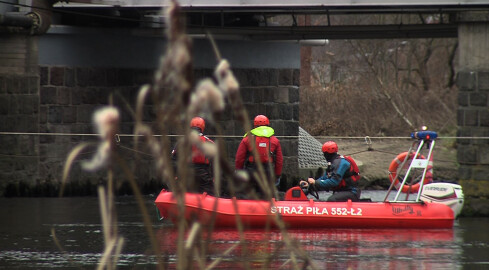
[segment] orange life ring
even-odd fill
[[[401,185],[400,180],[396,179],[397,173],[397,169],[402,163],[406,157],[408,152],[402,152],[395,158],[391,161],[389,168],[389,179],[391,183],[396,178],[395,186],[398,191]],[[419,182],[415,184],[410,186],[406,184],[403,186],[402,191],[404,193],[414,193],[418,192],[420,186]],[[423,183],[426,184],[432,182],[433,178],[433,167],[431,163],[428,163],[427,171]],[[419,158],[425,159],[424,155],[418,154]],[[411,160],[415,153],[411,153],[410,158]],[[405,165],[409,165],[408,161]]]

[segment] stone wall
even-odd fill
[[[39,180],[38,166],[39,162],[39,137],[30,135],[18,135],[14,133],[39,133],[38,121],[39,117],[39,77],[37,73],[37,49],[35,37],[30,38],[22,33],[16,34],[11,33],[7,34],[0,34],[0,134],[0,178],[0,195],[9,183],[17,183],[28,178],[32,182]]]
[[[489,113],[488,109],[489,81],[489,71],[458,71],[458,78],[459,95],[458,100],[459,105],[458,116],[458,137],[467,137],[457,139],[457,159],[460,165],[459,170],[459,182],[462,186],[466,199],[464,213],[468,215],[474,214],[481,215],[489,215],[489,139],[484,139],[480,137],[489,137]]]
[[[1,175],[1,180],[4,185],[7,178],[10,183],[24,182],[26,186],[42,184],[58,185],[62,179],[63,167],[70,151],[82,142],[93,142],[97,140],[92,124],[92,114],[98,108],[111,102],[122,110],[121,134],[133,134],[133,117],[126,106],[134,106],[134,101],[140,86],[151,82],[154,70],[146,69],[100,68],[52,66],[40,66],[38,74],[31,77],[19,76],[14,80],[7,76],[0,77],[0,101],[3,106],[0,112],[8,127],[12,124],[15,128],[3,128],[4,131],[37,132],[43,135],[15,135],[1,136],[4,154],[12,154],[16,157],[3,159],[0,165],[3,169]],[[278,137],[281,141],[284,154],[284,173],[289,176],[297,174],[298,164],[297,158],[298,144],[299,69],[233,69],[241,85],[242,97],[251,119],[258,114],[264,114],[269,117]],[[136,174],[136,178],[146,192],[155,192],[154,187],[162,183],[155,174],[153,158],[149,155],[134,152],[132,137],[121,136],[121,141],[117,150],[120,155],[128,159]],[[80,162],[91,158],[95,149],[88,147],[74,164],[69,179],[71,184],[66,194],[90,194],[94,192],[93,186],[106,178],[106,172],[92,173],[81,171]],[[225,135],[230,135],[225,140],[230,163],[234,165],[234,155],[245,130],[234,120],[232,113],[225,112],[219,122]],[[151,106],[147,106],[144,119],[150,123],[154,118]],[[211,69],[200,69],[195,71],[197,78],[213,73]],[[205,132],[211,137],[216,132],[211,125]],[[20,155],[28,155],[30,158],[21,158]],[[13,167],[12,160],[16,160]]]
[[[489,48],[489,25],[485,23],[468,22],[459,26],[459,65],[457,85],[459,89],[458,100],[458,137],[463,137],[457,139],[457,159],[460,165],[458,175],[466,198],[464,214],[471,215],[489,216],[489,138],[489,96],[489,56],[487,52]],[[475,16],[469,16],[472,20]]]

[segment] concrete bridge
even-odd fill
[[[467,198],[468,213],[489,215],[488,199],[489,195],[489,140],[473,139],[471,137],[487,137],[489,132],[488,94],[489,90],[489,1],[389,1],[385,0],[369,1],[271,0],[267,1],[249,0],[188,0],[179,2],[186,13],[188,32],[194,40],[195,72],[199,76],[208,75],[217,63],[206,36],[210,33],[217,41],[223,57],[230,60],[241,84],[243,100],[250,116],[262,113],[269,116],[277,133],[286,136],[282,141],[285,152],[286,175],[297,175],[298,162],[297,140],[293,137],[298,135],[301,45],[317,43],[327,39],[424,38],[458,37],[459,42],[459,65],[457,69],[459,94],[458,125],[458,147],[459,178]],[[58,183],[66,155],[78,141],[91,140],[91,113],[98,107],[107,103],[109,94],[117,91],[129,100],[141,85],[150,81],[165,42],[163,38],[164,19],[160,10],[168,2],[157,0],[83,0],[65,2],[44,0],[0,0],[0,124],[0,191],[22,194],[22,185]],[[408,23],[360,24],[352,25],[331,23],[336,16],[360,16],[367,14],[417,14],[421,20]],[[233,119],[233,115],[226,115],[220,120],[225,134],[231,136],[226,140],[229,156],[233,157],[243,130]],[[138,175],[138,179],[155,179],[151,161],[143,159],[138,166],[147,166]],[[309,25],[307,16],[325,16],[324,25]],[[125,114],[122,133],[131,133],[132,121],[129,116]],[[93,181],[93,176],[88,177],[75,169],[74,175],[81,180]],[[281,16],[289,18],[278,25],[274,19]],[[78,134],[75,136],[65,136],[60,134]]]

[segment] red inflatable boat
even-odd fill
[[[420,201],[372,202],[326,202],[316,201],[308,198],[300,187],[293,187],[287,191],[283,201],[266,201],[217,198],[206,194],[200,194],[186,193],[184,198],[185,210],[181,213],[172,192],[162,190],[155,201],[160,217],[175,220],[182,214],[186,220],[197,220],[206,226],[212,223],[217,227],[236,227],[239,219],[245,227],[254,228],[270,225],[275,226],[276,214],[289,227],[304,228],[308,227],[375,228],[452,228],[454,220],[454,211],[448,206],[441,203]]]
[[[425,180],[427,176],[431,178],[432,162],[432,152],[438,133],[431,131],[420,131],[410,135],[415,141],[407,153],[414,158],[401,160],[390,173],[392,183],[383,202],[328,202],[320,201],[316,191],[316,200],[309,199],[306,194],[310,192],[303,190],[299,187],[293,187],[286,192],[284,200],[279,201],[275,200],[265,201],[217,198],[206,194],[197,194],[185,193],[184,198],[184,212],[178,206],[173,193],[163,190],[155,201],[160,217],[175,220],[182,215],[187,220],[198,220],[205,225],[213,224],[217,227],[234,227],[240,222],[247,227],[264,227],[268,225],[277,226],[277,217],[284,222],[286,226],[302,228],[312,227],[363,228],[452,228],[456,216],[461,212],[463,205],[463,193],[460,185],[449,183],[429,183]],[[418,196],[413,200],[400,200],[401,193],[411,190],[416,191]],[[389,193],[394,186],[399,190],[392,201],[387,200]],[[417,170],[421,174],[419,184],[411,183]],[[428,154],[426,159],[420,153],[424,145],[428,146]],[[418,150],[412,151],[416,145]],[[412,188],[404,188],[408,185]]]

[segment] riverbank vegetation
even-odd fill
[[[444,38],[418,39],[411,39],[368,40],[329,40],[326,46],[303,48],[303,62],[311,62],[310,67],[302,67],[300,99],[300,125],[313,136],[403,136],[424,126],[443,134],[455,135],[457,124],[457,93],[455,71],[457,60],[457,39]],[[448,18],[434,17],[430,15],[419,16],[411,15],[384,15],[382,16],[343,16],[340,20],[346,20],[351,25],[355,25],[360,19],[364,25],[366,20],[373,24],[390,22],[394,24],[411,23],[430,23],[434,20],[447,20]],[[319,16],[311,18],[311,24],[320,24],[324,17]]]

